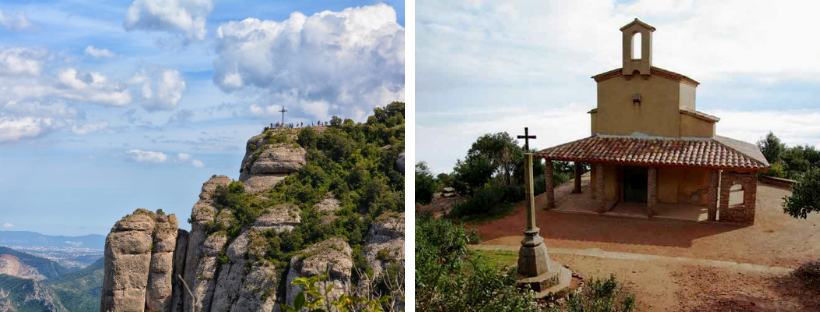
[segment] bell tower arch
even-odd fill
[[[622,75],[630,77],[636,72],[644,76],[650,75],[650,70],[652,66],[652,34],[655,30],[655,28],[637,19],[626,25],[621,28],[623,39],[623,58]]]

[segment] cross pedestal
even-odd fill
[[[536,225],[532,163],[533,159],[531,153],[526,153],[524,161],[525,171],[525,190],[528,202],[527,213],[527,223],[519,254],[518,265],[516,277],[519,286],[529,285],[532,290],[536,292],[536,298],[542,298],[550,294],[562,291],[568,288],[571,280],[571,271],[549,258],[548,251],[543,239],[540,235],[540,230]]]

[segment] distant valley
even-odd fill
[[[46,235],[34,232],[24,231],[0,231],[0,246],[38,247],[52,247],[75,248],[86,248],[103,250],[105,247],[105,235],[93,234],[73,237],[69,236],[56,236]]]
[[[98,311],[104,268],[103,252],[105,237],[101,235],[89,235],[78,237],[50,236],[32,232],[20,232],[0,231],[0,245],[9,245],[13,247],[0,247],[0,312],[13,311]],[[80,248],[75,246],[86,246],[100,249]]]

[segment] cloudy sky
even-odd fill
[[[530,144],[542,148],[589,136],[591,119],[586,112],[596,106],[596,85],[590,76],[621,67],[621,27],[637,17],[656,28],[653,37],[653,65],[687,75],[701,83],[697,90],[697,109],[721,118],[717,125],[717,134],[754,142],[771,130],[788,144],[820,145],[820,40],[815,40],[820,24],[814,13],[820,8],[804,6],[809,2],[779,1],[776,5],[768,1],[480,1],[439,1],[421,0],[416,2],[416,160],[427,161],[435,172],[450,172],[457,159],[464,157],[472,142],[481,134],[504,131],[520,135],[526,125],[539,138]]]
[[[76,1],[0,2],[0,230],[24,230],[56,235],[106,234],[118,219],[140,207],[178,214],[183,227],[202,185],[213,173],[238,178],[244,143],[266,125],[281,119],[280,108],[286,106],[288,122],[327,120],[334,115],[363,122],[374,107],[405,100],[404,1],[303,1],[165,0],[105,1]]]

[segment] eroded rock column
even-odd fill
[[[178,221],[175,215],[167,216],[163,214],[157,214],[155,218],[156,224],[153,233],[153,248],[150,265],[150,269],[146,294],[146,307],[145,311],[154,312],[169,312],[171,309],[172,299],[174,263],[174,253],[176,246],[178,230]]]
[[[134,214],[125,217],[116,223],[107,237],[105,247],[105,266],[100,311],[143,311],[145,307],[146,293],[152,257],[151,249],[153,241],[152,232],[155,227],[155,221],[153,217],[153,213],[144,209],[138,209]]]

